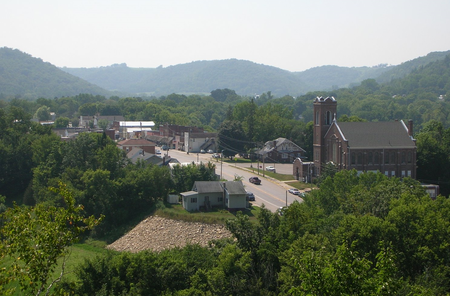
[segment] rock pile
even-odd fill
[[[196,222],[187,222],[168,219],[156,216],[152,216],[147,218],[140,223],[131,231],[113,243],[106,247],[118,251],[137,252],[148,249],[159,252],[165,249],[176,247],[184,247],[187,243],[205,245],[211,240],[232,237],[231,233],[222,225],[212,224],[207,224]]]

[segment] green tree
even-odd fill
[[[106,119],[101,119],[99,120],[98,121],[98,127],[102,129],[104,131],[108,128],[109,124],[109,121]]]
[[[238,121],[231,121],[227,120],[222,123],[218,133],[219,145],[219,149],[224,151],[224,156],[228,157],[233,156],[236,154],[244,151],[245,144],[250,143],[246,138],[245,133],[240,122]]]
[[[34,116],[34,118],[36,118],[40,121],[46,121],[50,119],[50,108],[46,106],[42,106],[38,108]]]
[[[67,247],[77,241],[84,232],[96,226],[102,218],[96,219],[92,216],[85,218],[83,214],[83,207],[75,204],[75,199],[63,183],[59,188],[50,188],[59,194],[65,203],[65,207],[47,207],[41,204],[31,208],[15,206],[2,214],[2,218],[4,222],[1,232],[2,236],[2,242],[0,246],[0,257],[2,261],[8,258],[10,262],[9,266],[1,271],[2,283],[0,287],[5,294],[13,291],[6,291],[3,283],[18,281],[23,292],[30,292],[37,296],[43,293],[48,294],[53,285],[61,279],[65,273],[65,260],[63,261],[60,274],[55,280],[50,278],[57,265],[57,259],[68,255]]]
[[[58,128],[63,128],[68,127],[70,119],[67,117],[60,117],[55,120],[55,126]]]

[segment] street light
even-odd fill
[[[223,159],[223,151],[225,150],[222,150],[221,153],[221,171],[220,178],[222,181],[222,173]]]

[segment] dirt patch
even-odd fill
[[[211,224],[207,224],[196,222],[187,222],[168,219],[156,216],[151,216],[139,223],[135,228],[113,243],[106,247],[117,251],[137,252],[145,250],[161,251],[169,248],[178,247],[182,247],[189,243],[194,244],[198,244],[202,246],[207,246],[208,242],[212,240],[231,237],[231,233],[223,225]]]

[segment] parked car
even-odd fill
[[[206,153],[205,150],[201,149],[200,152],[201,153],[203,154]]]
[[[254,176],[255,177],[250,177],[249,180],[249,182],[254,184],[259,185],[261,184],[261,181],[258,177]]]
[[[295,195],[299,195],[300,193],[300,191],[296,188],[292,188],[288,190],[289,192],[290,193]]]
[[[216,153],[215,153],[211,156],[214,158],[220,158],[221,157],[220,154]]]
[[[247,199],[250,201],[255,201],[255,197],[253,193],[248,191],[247,192]]]
[[[165,151],[169,149],[170,148],[166,145],[164,145],[161,147],[163,148],[161,149]]]
[[[156,150],[156,153],[157,155],[162,153],[161,152],[160,150]]]
[[[272,166],[267,166],[266,169],[268,171],[270,171],[275,173],[276,171],[276,169]]]
[[[215,152],[211,149],[210,148],[207,152],[211,154],[213,154]]]

